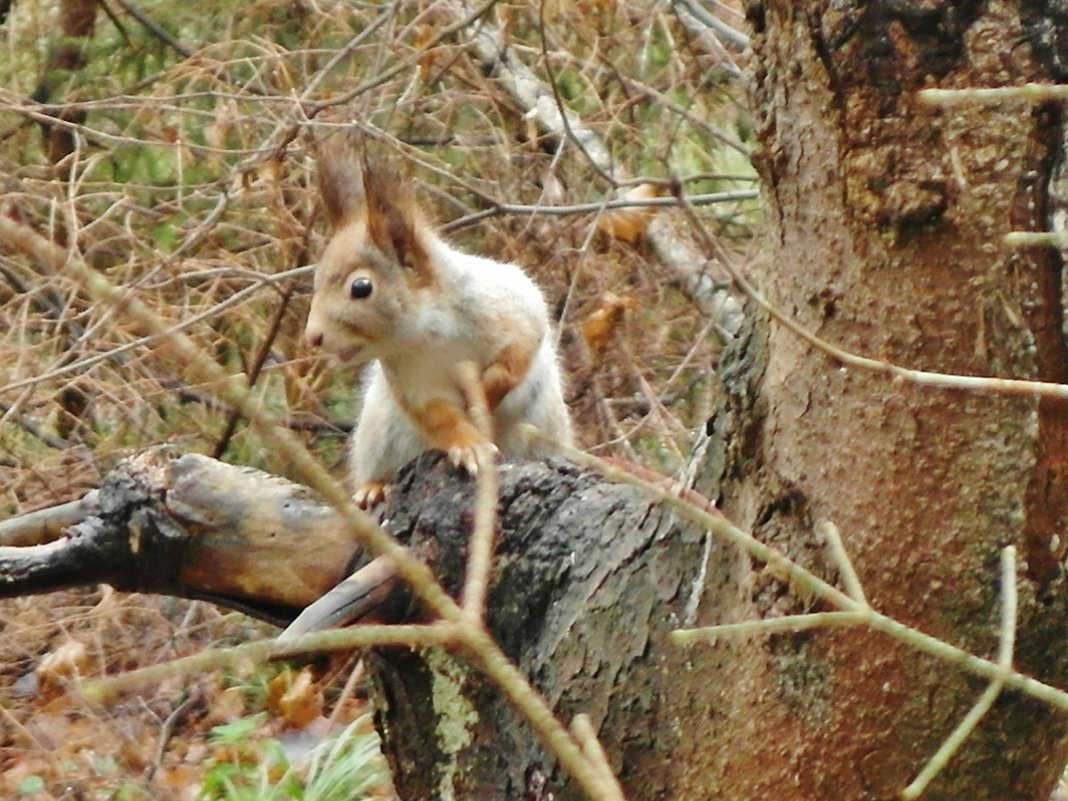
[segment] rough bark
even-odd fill
[[[1068,367],[1061,329],[1061,260],[1054,251],[1009,252],[1000,241],[1010,229],[1047,230],[1048,182],[1061,147],[1061,109],[965,105],[942,111],[921,105],[915,92],[926,86],[957,87],[1017,84],[1052,77],[1050,61],[1031,51],[1042,12],[1007,3],[887,3],[765,2],[749,8],[757,64],[753,92],[761,145],[757,159],[770,201],[769,251],[760,280],[770,300],[818,335],[847,349],[923,370],[1064,381]],[[739,358],[722,371],[730,399],[713,425],[729,442],[709,464],[706,485],[720,494],[727,515],[802,562],[832,573],[816,554],[812,524],[829,519],[838,525],[870,599],[877,609],[983,655],[995,652],[998,605],[997,553],[1014,543],[1021,555],[1017,666],[1059,686],[1066,682],[1064,551],[1068,411],[1063,404],[914,387],[834,364],[781,328],[758,323]],[[745,718],[726,721],[711,748],[733,744],[732,763],[709,783],[727,797],[879,799],[894,796],[914,776],[976,698],[981,684],[869,632],[842,630],[776,637],[752,646]],[[1005,693],[972,739],[927,792],[926,798],[1046,798],[1068,754],[1064,717],[1014,693]],[[809,603],[771,587],[757,572],[747,587],[755,616],[807,610]]]
[[[729,645],[700,659],[666,641],[668,631],[695,622],[699,600],[721,607],[731,605],[737,593],[738,554],[681,525],[669,513],[631,490],[563,467],[551,473],[536,465],[523,465],[501,486],[501,533],[489,603],[489,628],[507,653],[535,683],[565,722],[581,711],[589,714],[629,798],[706,798],[705,764],[730,759],[726,751],[704,749],[709,737],[734,700],[722,690],[737,667]],[[377,714],[401,798],[502,798],[581,797],[501,694],[478,675],[443,653],[398,649],[378,652],[375,664]],[[413,544],[431,536],[439,553],[437,570],[452,585],[461,576],[469,521],[437,498],[436,476],[415,472],[402,489],[408,502],[393,509],[389,527]]]
[[[1063,137],[1060,107],[930,109],[916,101],[918,88],[1010,84],[1061,76],[1066,60],[1051,10],[1000,3],[783,2],[753,4],[754,96],[772,222],[762,286],[775,303],[817,334],[849,349],[929,370],[1065,381],[1061,259],[1056,251],[1009,252],[999,244],[1009,229],[1045,230],[1053,213]],[[896,796],[974,702],[983,684],[960,671],[863,630],[812,631],[683,651],[665,644],[664,632],[678,625],[771,618],[813,608],[762,566],[707,541],[640,496],[557,464],[512,466],[502,471],[502,528],[490,605],[490,628],[563,716],[588,711],[630,798],[881,799]],[[871,602],[881,610],[976,653],[993,654],[998,636],[998,550],[1013,543],[1021,554],[1017,667],[1059,686],[1068,684],[1063,519],[1067,507],[1068,416],[1062,404],[900,385],[832,363],[783,330],[754,317],[720,369],[726,398],[715,418],[704,487],[735,521],[831,579],[834,573],[812,531],[819,519],[837,523]],[[576,793],[496,690],[454,656],[434,650],[381,649],[374,657],[380,726],[402,798],[571,797]],[[928,792],[926,798],[1044,799],[1068,754],[1065,716],[1014,692],[1007,692]],[[317,553],[320,532],[258,540],[268,559],[258,562],[247,540],[226,540],[226,521],[184,512],[213,537],[180,583],[143,570],[130,585],[184,593],[214,577],[210,593],[251,607],[267,587],[220,579],[226,573],[274,585],[293,550],[302,551],[301,577],[263,607],[293,611],[342,575],[356,547],[345,540]],[[470,521],[470,486],[438,463],[407,474],[387,511],[390,529],[432,556],[439,575],[456,585]],[[130,553],[121,549],[93,562],[100,570]],[[210,558],[227,552],[241,559],[226,566]],[[163,548],[169,560],[185,565],[185,555]]]

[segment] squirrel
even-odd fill
[[[545,300],[539,288],[518,266],[463,252],[447,244],[428,222],[407,183],[388,163],[369,163],[359,157],[350,138],[336,136],[320,147],[317,184],[332,234],[315,269],[314,290],[305,332],[307,343],[337,355],[342,364],[368,364],[361,411],[350,444],[349,464],[355,502],[365,510],[386,499],[400,467],[429,449],[444,450],[454,465],[476,474],[478,454],[537,459],[552,449],[522,433],[521,424],[533,424],[551,441],[570,444],[572,431]],[[475,363],[493,425],[489,438],[472,422],[460,379],[460,364]]]

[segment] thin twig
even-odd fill
[[[973,706],[917,776],[901,793],[902,801],[910,801],[920,796],[970,735],[995,702],[1005,683],[1004,676],[997,676],[990,683]],[[1001,581],[1002,609],[998,657],[998,665],[1006,672],[1011,670],[1017,623],[1017,598],[1015,548],[1010,545],[1001,551]]]
[[[981,376],[960,375],[910,369],[890,362],[862,356],[840,348],[813,334],[771,303],[743,276],[727,253],[709,233],[683,195],[677,192],[680,206],[702,243],[727,272],[738,287],[755,303],[777,322],[814,348],[844,365],[886,375],[891,378],[922,386],[1015,396],[1035,396],[1068,400],[1068,384]]]
[[[262,289],[311,274],[314,270],[314,265],[296,268],[272,275],[259,275],[255,284],[240,290],[203,311],[170,325],[167,331],[161,334],[149,334],[98,354],[65,364],[32,377],[11,382],[0,387],[0,394],[35,385],[66,374],[82,372],[95,365],[129,351],[151,345],[161,336],[182,332],[200,323],[213,318],[228,310],[251,300]],[[0,223],[0,241],[7,241],[14,246],[13,242],[5,237],[19,235],[11,232],[10,227]]]
[[[468,546],[468,556],[461,605],[468,621],[481,625],[487,596],[497,522],[498,486],[496,466],[487,449],[479,448],[476,452],[478,471],[476,482],[476,497],[473,529]],[[488,441],[492,441],[492,421],[485,394],[476,366],[472,361],[458,366],[463,391],[472,420]]]
[[[314,104],[307,112],[308,117],[313,117],[325,109],[347,103],[381,86],[400,73],[417,65],[429,51],[454,34],[475,23],[488,13],[499,0],[488,0],[468,11],[460,20],[436,30],[435,35],[406,57],[398,60],[388,68],[378,71],[374,77],[341,94]]]
[[[340,512],[363,543],[376,553],[394,558],[400,572],[430,609],[446,619],[459,617],[459,609],[435,580],[426,565],[411,556],[403,546],[380,528],[372,518],[353,504],[349,492],[336,480],[330,476],[292,433],[279,426],[273,416],[267,413],[247,386],[243,376],[233,376],[204,354],[190,338],[162,319],[146,305],[126,290],[113,284],[74,253],[70,253],[26,226],[5,217],[0,217],[0,240],[33,257],[70,274],[96,299],[113,305],[153,336],[167,339],[175,351],[178,362],[214,389],[219,398],[239,409],[262,430],[269,433],[276,448],[323,498]]]
[[[1047,231],[1013,231],[1006,234],[1002,240],[1007,247],[1014,248],[1019,248],[1040,246],[1053,247],[1062,247],[1068,245],[1068,232],[1064,231],[1051,232]]]
[[[817,526],[816,533],[824,538],[835,561],[839,568],[843,583],[848,594],[855,600],[867,606],[867,600],[854,566],[842,542],[837,526],[829,521],[825,521]]]
[[[525,678],[520,670],[506,658],[487,631],[480,627],[465,625],[465,644],[484,656],[479,661],[481,668],[492,678],[503,693],[518,709],[522,710],[533,727],[591,799],[598,801],[623,801],[623,796],[604,786],[600,769],[591,765],[581,747],[570,732],[555,716],[549,703]]]
[[[304,88],[302,96],[306,98],[311,96],[328,74],[374,33],[389,19],[396,14],[397,4],[389,3],[385,10],[364,27],[342,47],[337,50],[327,62],[312,78]]]
[[[586,126],[581,121],[568,107],[561,96],[558,83],[548,51],[548,37],[545,22],[546,0],[540,0],[538,8],[538,24],[542,63],[547,75],[547,82],[555,112],[564,139],[573,143],[587,160],[592,168],[610,183],[614,185],[616,172],[611,152],[599,136]],[[513,70],[517,65],[522,72],[526,66],[513,64]],[[540,99],[533,107],[537,108],[542,105]],[[503,34],[497,33],[496,38],[503,40]],[[540,115],[546,113],[539,108]]]
[[[97,490],[92,490],[80,499],[28,513],[0,521],[0,547],[21,547],[44,544],[57,538],[63,529],[84,519],[96,509]]]
[[[778,573],[803,590],[833,604],[843,611],[855,613],[865,625],[913,648],[974,674],[990,679],[1001,678],[1007,686],[1021,691],[1064,711],[1068,711],[1068,693],[1019,672],[973,654],[914,628],[858,602],[806,569],[795,563],[779,551],[761,542],[720,515],[711,513],[691,501],[639,477],[634,473],[585,452],[557,444],[558,450],[569,459],[612,480],[637,486],[685,518],[727,541],[741,547],[754,557],[776,568]],[[692,629],[687,642],[698,642],[700,629]],[[532,428],[528,434],[537,437],[543,436]]]
[[[726,43],[739,52],[749,47],[750,41],[748,36],[725,23],[706,10],[700,3],[693,0],[675,0],[672,4],[678,11],[681,7],[694,18],[712,30],[718,39]]]
[[[192,57],[195,52],[192,48],[186,46],[173,36],[164,28],[130,0],[117,0],[120,6],[133,17],[147,30],[154,36],[181,55],[186,58]]]
[[[371,625],[311,633],[294,640],[280,643],[275,640],[259,640],[228,648],[210,650],[156,665],[135,669],[111,676],[81,680],[77,686],[85,698],[94,703],[107,703],[129,691],[179,675],[193,675],[251,662],[262,662],[272,658],[285,658],[303,654],[386,645],[438,645],[450,642],[455,635],[455,627],[437,623],[426,625]]]
[[[863,625],[867,621],[863,613],[851,612],[822,612],[816,613],[791,615],[783,617],[716,625],[692,629],[678,629],[670,633],[670,640],[677,645],[687,645],[699,642],[710,642],[722,636],[766,635],[785,632],[797,632],[826,627]]]
[[[611,767],[601,744],[597,737],[591,720],[586,713],[580,713],[572,719],[571,730],[572,735],[579,744],[586,759],[599,773],[603,786],[601,798],[623,797],[623,791]]]
[[[585,203],[558,205],[495,203],[489,208],[456,219],[441,227],[443,232],[452,232],[493,217],[507,214],[524,215],[561,216],[595,213],[616,209],[654,208],[675,207],[680,204],[675,197],[655,197],[643,199],[618,198],[613,200],[607,199]],[[688,196],[687,200],[693,205],[701,206],[749,200],[759,197],[759,190],[734,190]]]
[[[285,286],[258,350],[247,370],[249,387],[255,386],[270,355],[275,341],[282,329],[282,325],[289,307],[296,285],[292,282]],[[222,457],[228,447],[242,417],[238,409],[230,409],[224,429],[216,443],[211,456],[217,459]]]
[[[10,731],[16,736],[22,737],[27,746],[32,746],[38,755],[42,755],[49,764],[58,774],[61,770],[59,760],[56,755],[54,742],[50,740],[47,745],[43,743],[12,714],[4,705],[0,702],[0,718],[10,725]]]
[[[0,404],[0,423],[5,422],[10,419],[26,432],[37,439],[45,445],[56,450],[64,450],[72,446],[72,442],[64,438],[51,433],[43,429],[31,418],[18,412],[14,406]]]
[[[967,103],[999,103],[1009,100],[1018,100],[1033,103],[1040,103],[1052,100],[1057,101],[1068,101],[1068,85],[1058,84],[1042,84],[1033,82],[1018,86],[954,89],[931,88],[921,90],[916,94],[922,103],[939,106],[949,106]]]
[[[608,147],[594,131],[557,96],[555,83],[549,87],[509,47],[504,31],[487,23],[467,29],[470,43],[480,61],[495,72],[496,78],[522,107],[528,119],[533,119],[541,129],[558,142],[575,142],[592,165],[616,188],[629,183],[631,179],[622,169],[614,166]],[[682,278],[684,290],[702,308],[725,310],[729,307],[740,318],[741,306],[723,291],[711,289],[694,268],[704,260],[691,242],[674,232],[651,226],[646,235],[661,261]],[[466,8],[462,0],[451,0],[448,5],[455,16]],[[610,201],[606,198],[596,211],[604,210]],[[491,210],[484,214],[489,217],[499,212]]]
[[[161,724],[154,751],[153,758],[146,770],[146,778],[151,780],[161,766],[168,745],[173,737],[175,728],[179,719],[190,707],[196,699],[192,693],[187,688],[183,693],[180,701],[174,707]]]
[[[344,706],[353,695],[359,682],[365,677],[365,664],[363,658],[358,658],[349,674],[343,687],[334,704],[325,728],[327,732],[333,731],[342,713]]]
[[[319,648],[330,648],[329,643],[344,642],[346,647],[377,642],[418,643],[421,632],[439,627],[447,632],[442,642],[462,642],[474,663],[516,707],[591,799],[604,799],[600,772],[589,764],[577,742],[555,716],[549,702],[532,687],[519,669],[513,665],[481,624],[473,625],[424,564],[353,503],[348,489],[330,475],[300,441],[264,410],[241,376],[230,376],[186,335],[177,332],[136,297],[112,283],[73,252],[69,252],[16,221],[0,216],[0,241],[75,277],[95,299],[112,305],[151,334],[167,338],[180,364],[216,391],[220,398],[237,408],[271,440],[279,455],[288,461],[293,472],[333,507],[349,525],[356,538],[372,552],[394,559],[398,573],[428,610],[442,619],[440,623],[421,627],[367,627],[308,635]],[[97,701],[112,692],[167,674],[165,665],[112,678],[89,683],[87,693]],[[271,641],[250,649],[249,656],[264,659],[292,646]]]

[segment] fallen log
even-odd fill
[[[233,466],[199,455],[181,455],[161,447],[120,463],[105,479],[100,489],[90,494],[67,519],[68,526],[56,540],[25,547],[0,546],[0,595],[8,597],[53,591],[71,586],[107,583],[122,591],[156,593],[211,600],[273,622],[284,622],[343,578],[359,550],[340,517],[303,487],[259,471]]]

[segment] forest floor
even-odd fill
[[[356,656],[315,660],[303,665],[252,665],[195,676],[176,674],[104,707],[85,702],[77,693],[77,680],[162,662],[213,648],[270,635],[274,628],[202,603],[150,596],[120,595],[106,588],[88,591],[68,591],[41,597],[0,601],[0,798],[45,801],[51,799],[183,801],[248,798],[304,798],[313,779],[308,771],[322,772],[322,752],[354,721],[341,759],[334,759],[334,781],[340,771],[358,772],[344,781],[369,783],[371,794],[387,798],[391,793],[382,758],[373,756],[375,737]]]

